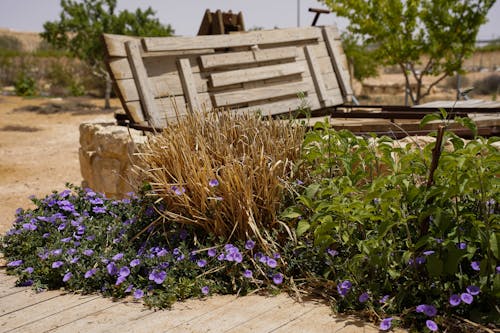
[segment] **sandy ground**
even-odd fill
[[[105,112],[97,108],[90,108],[89,103],[99,106],[103,106],[103,100],[87,99],[71,99],[25,98],[10,96],[0,96],[0,235],[8,230],[14,219],[15,210],[19,207],[25,208],[30,207],[31,202],[28,197],[32,195],[43,196],[50,193],[54,190],[63,190],[66,182],[80,185],[82,178],[80,172],[78,156],[79,140],[79,123],[97,119],[105,121],[113,121],[113,112]],[[38,106],[43,110],[21,111],[16,109],[28,107],[32,108]],[[47,105],[55,105],[59,108],[50,108],[53,112],[45,113]],[[113,101],[114,106],[118,105],[119,101]]]

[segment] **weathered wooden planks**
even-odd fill
[[[321,30],[313,27],[308,27],[304,28],[292,28],[275,30],[271,33],[268,31],[256,31],[227,35],[204,36],[190,37],[184,37],[170,38],[158,37],[142,38],[146,51],[151,52],[178,50],[191,50],[212,48],[219,49],[266,44],[274,44],[293,43],[297,41],[310,40],[316,40],[322,39]]]
[[[168,121],[191,110],[208,109],[216,107],[233,107],[247,112],[255,107],[270,114],[278,114],[296,110],[303,102],[296,96],[301,93],[313,112],[318,109],[342,104],[353,95],[337,30],[333,27],[305,27],[214,36],[135,38],[105,35],[109,59],[109,66],[118,93],[131,120],[139,124],[149,123],[153,127],[160,128],[167,125]],[[174,99],[176,107],[164,100]]]

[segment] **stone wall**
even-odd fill
[[[132,165],[138,159],[134,154],[147,142],[147,137],[140,131],[116,125],[115,123],[91,123],[84,123],[80,125],[80,143],[79,156],[81,173],[83,178],[82,187],[88,187],[98,192],[105,193],[106,197],[119,198],[123,198],[126,193],[137,190],[137,186],[140,185],[139,177],[132,169]]]

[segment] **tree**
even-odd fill
[[[170,25],[162,25],[158,19],[154,18],[155,12],[149,7],[145,10],[137,9],[134,13],[124,10],[115,15],[117,0],[85,0],[81,1],[69,0],[61,0],[62,11],[58,21],[44,23],[44,31],[41,35],[43,39],[57,48],[68,50],[70,54],[81,59],[91,67],[95,76],[106,79],[105,100],[105,109],[110,107],[109,100],[111,89],[111,81],[104,62],[105,53],[102,38],[102,33],[108,33],[139,36],[168,36],[173,34],[173,30]]]
[[[342,39],[342,46],[349,63],[353,67],[350,71],[351,77],[353,77],[360,82],[370,77],[374,77],[378,75],[378,62],[373,55],[374,51],[374,48],[362,43],[358,41],[356,37],[348,33],[343,33],[341,37]]]
[[[334,0],[320,0],[330,7],[338,16],[347,18],[350,22],[347,30],[369,45],[377,45],[373,55],[378,62],[383,65],[397,65],[403,73],[407,88],[414,81],[415,88],[408,92],[413,104],[419,104],[424,97],[430,94],[431,89],[445,78],[455,72],[461,72],[464,59],[471,55],[475,48],[476,37],[480,26],[486,22],[486,15],[496,0]],[[432,82],[426,87],[422,84],[425,76],[433,77]]]

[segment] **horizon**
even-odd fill
[[[155,12],[155,17],[159,19],[162,24],[170,24],[178,36],[192,36],[196,35],[204,13],[206,9],[227,11],[231,10],[235,13],[242,12],[247,30],[253,28],[260,27],[265,29],[293,27],[298,26],[310,26],[315,14],[309,12],[307,8],[326,8],[325,5],[315,0],[276,0],[272,2],[261,0],[253,0],[249,2],[222,0],[211,0],[209,9],[206,1],[201,0],[190,0],[179,2],[156,0],[119,0],[117,4],[118,11],[126,10],[133,11],[138,8],[145,9],[150,6]],[[4,29],[17,32],[42,32],[44,22],[58,20],[61,9],[59,0],[43,0],[44,6],[39,6],[41,0],[2,0],[0,7],[0,29]],[[500,20],[495,18],[500,18],[500,3],[495,3],[488,14],[488,22],[481,26],[476,40],[491,40],[500,38]],[[321,14],[317,25],[337,25],[340,30],[344,30],[348,23],[347,19],[337,17],[333,14]],[[300,3],[300,13],[296,12]]]

